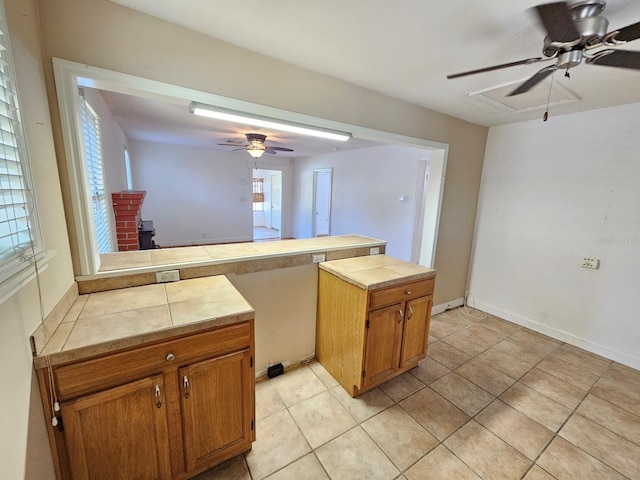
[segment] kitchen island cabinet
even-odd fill
[[[174,311],[173,326],[97,343],[87,340],[83,346],[73,342],[73,329],[65,342],[75,348],[50,348],[55,351],[35,357],[35,364],[45,411],[50,413],[56,400],[61,409],[54,414],[58,425],[48,430],[58,477],[62,479],[186,479],[250,449],[255,436],[254,312],[224,276],[209,279],[188,280],[186,286],[174,284],[168,298],[177,300],[166,305]],[[214,289],[228,301],[226,307],[217,306],[225,314],[215,317],[207,308],[215,308],[204,301],[190,298],[208,288]],[[87,301],[73,328],[79,330],[88,322],[95,324],[104,316],[83,316],[82,311],[91,312],[92,304]],[[99,293],[101,305],[123,292]],[[189,322],[179,315],[187,306],[182,302],[190,302]],[[137,309],[133,314],[144,315],[144,309]]]
[[[426,356],[427,344],[436,271],[383,255],[333,261],[320,264],[318,288],[318,308],[316,330],[316,358],[329,372],[352,396],[356,396],[416,366],[419,360]]]

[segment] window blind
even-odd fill
[[[89,181],[89,187],[99,253],[107,253],[112,251],[112,236],[109,221],[109,204],[105,184],[99,117],[80,91],[81,111],[85,154]]]
[[[42,252],[39,238],[35,206],[30,190],[30,180],[29,169],[19,113],[19,105],[8,36],[3,7],[0,3],[0,283],[33,263],[35,256]]]
[[[253,178],[253,202],[256,203],[260,202],[264,202],[264,178]]]

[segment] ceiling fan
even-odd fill
[[[243,147],[233,150],[236,151],[244,149],[254,158],[260,158],[264,153],[271,154],[276,154],[277,151],[288,152],[293,152],[294,150],[285,147],[267,146],[264,143],[267,137],[266,135],[255,133],[246,133],[245,135],[249,144],[229,143],[223,143],[217,144],[223,146],[230,146]]]
[[[640,22],[607,33],[609,21],[601,15],[607,4],[601,0],[588,0],[570,3],[560,2],[537,5],[534,9],[547,34],[544,39],[542,52],[545,57],[536,57],[449,75],[446,78],[451,79],[515,66],[555,60],[554,64],[544,67],[512,91],[507,96],[518,95],[527,92],[555,71],[565,69],[565,76],[569,76],[568,70],[583,63],[640,70],[640,51],[619,50],[614,48],[640,38]]]

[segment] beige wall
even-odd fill
[[[465,288],[487,129],[352,85],[348,83],[248,51],[105,0],[40,0],[41,23],[48,88],[54,120],[54,130],[58,152],[62,148],[52,71],[51,58],[56,57],[103,68],[336,121],[449,144],[450,149],[436,264],[439,273],[435,302],[442,303],[462,296]],[[67,195],[64,165],[61,161],[60,166],[63,177],[63,192]]]
[[[54,254],[47,268],[41,275],[41,290],[44,315],[48,314],[73,283],[72,266],[59,182],[41,58],[37,5],[36,0],[4,0],[18,83],[21,111],[27,146],[32,169],[35,195],[39,211],[44,243],[48,251]],[[36,382],[34,381],[29,336],[39,324],[41,317],[36,281],[32,281],[0,305],[0,406],[0,426],[0,477],[10,479],[30,478],[44,480],[55,477],[46,435],[46,427]]]
[[[435,303],[459,297],[464,292],[487,129],[464,122],[247,51],[128,9],[105,0],[4,0],[14,52],[26,138],[34,174],[35,194],[39,208],[44,240],[48,250],[56,253],[41,279],[43,309],[46,316],[73,283],[71,257],[58,176],[58,167],[66,196],[64,161],[56,163],[53,142],[54,135],[58,152],[62,145],[51,65],[52,56],[311,115],[371,128],[451,144],[436,266],[440,271]],[[3,478],[30,478],[42,480],[54,477],[45,432],[48,425],[42,412],[34,380],[28,338],[40,320],[38,292],[34,281],[0,305],[0,405],[0,462]],[[45,75],[52,116],[45,94]],[[254,278],[238,279],[239,286]],[[38,19],[41,27],[42,39],[38,34]]]

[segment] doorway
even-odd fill
[[[417,177],[416,191],[422,193],[417,199],[417,206],[413,237],[412,262],[431,268],[435,268],[435,256],[441,206],[443,198],[446,167],[446,150],[433,150],[429,158],[420,158]]]
[[[254,169],[253,174],[253,241],[280,239],[282,238],[282,171],[278,170],[260,169]]]
[[[332,168],[324,168],[322,169],[315,169],[313,173],[313,202],[312,237],[330,236],[331,214],[332,180]]]

